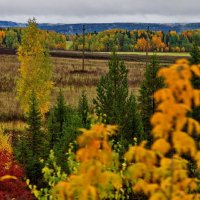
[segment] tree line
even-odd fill
[[[85,43],[84,47],[86,51],[102,51],[109,52],[114,50],[124,52],[140,51],[142,52],[148,50],[148,51],[163,52],[188,52],[191,50],[194,43],[199,47],[200,45],[200,30],[190,30],[179,33],[175,31],[167,31],[169,32],[157,31],[133,30],[131,31],[119,29],[115,29],[111,30],[107,30],[102,32],[87,33],[85,36]],[[40,30],[46,34],[46,41],[48,44],[50,49],[73,50],[83,50],[83,39],[82,34],[71,35],[58,33],[54,31],[48,31]],[[16,49],[21,43],[21,38],[24,28],[0,28],[0,47],[12,48]]]
[[[190,30],[179,33],[175,31],[164,32],[160,31],[155,31],[135,30],[131,31],[116,29],[112,30],[109,30],[97,33],[90,33],[86,34],[85,39],[85,50],[90,51],[113,51],[114,48],[117,51],[127,52],[138,51],[146,51],[147,47],[149,51],[164,52],[188,52],[191,50],[193,43],[194,43],[200,46],[200,30]],[[74,50],[82,50],[83,36],[77,34],[69,37],[72,42],[71,49]]]
[[[0,47],[5,48],[17,49],[20,46],[22,39],[23,32],[27,29],[24,28],[0,28]],[[66,36],[63,34],[58,33],[54,31],[47,31],[41,30],[40,29],[41,33],[45,34],[45,39],[50,49],[58,49],[65,50],[66,48]]]

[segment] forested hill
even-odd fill
[[[106,30],[116,29],[135,30],[144,30],[148,28],[153,31],[161,31],[168,32],[169,30],[173,30],[179,33],[183,31],[188,30],[200,29],[200,23],[179,24],[159,24],[149,23],[151,24],[143,23],[98,23],[96,24],[85,24],[86,33],[87,32],[100,32]],[[38,26],[42,29],[49,30],[54,30],[58,32],[66,32],[70,34],[74,34],[78,33],[78,34],[82,33],[82,28],[83,24],[71,24],[61,25],[51,24],[53,25],[45,24],[41,24]]]
[[[97,24],[93,23],[89,24],[85,24],[86,32],[98,32],[106,30],[116,29],[137,30],[145,30],[149,26],[150,30],[155,31],[162,31],[166,32],[170,30],[173,30],[179,33],[183,31],[188,30],[200,29],[200,23],[176,23],[166,24],[146,23],[96,23]],[[38,25],[40,28],[46,30],[53,30],[57,32],[63,33],[74,34],[78,33],[79,35],[82,31],[82,25],[84,24],[51,24],[43,23]],[[18,23],[6,21],[0,21],[0,27],[22,27],[27,25],[23,23]]]

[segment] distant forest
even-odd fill
[[[130,52],[128,51],[145,51],[148,46],[149,51],[166,52],[189,52],[194,43],[200,46],[200,30],[196,30],[186,31],[179,33],[175,31],[170,31],[166,33],[161,31],[150,31],[138,30],[140,31],[135,30],[131,31],[114,29],[116,30],[111,30],[105,31],[98,33],[90,33],[86,34],[85,39],[85,49],[88,51],[112,51],[114,47],[116,51]],[[70,37],[72,43],[71,50],[82,50],[83,46],[83,39],[82,35],[77,34]]]
[[[167,31],[169,32],[157,31],[134,30],[130,31],[121,29],[114,29],[100,32],[86,33],[84,38],[85,48],[86,51],[109,52],[114,50],[124,52],[144,51],[148,48],[149,51],[162,52],[188,52],[192,49],[193,43],[200,47],[200,29],[196,30],[182,31],[184,32],[178,33],[175,31]],[[58,33],[53,31],[40,30],[46,33],[46,42],[50,49],[72,50],[75,51],[83,49],[83,34],[72,34],[74,35]],[[0,30],[0,47],[8,48],[12,48],[16,49],[20,45],[22,32],[24,31],[24,28],[5,28]]]

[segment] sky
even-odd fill
[[[35,17],[38,23],[86,23],[96,23],[119,22],[133,22],[162,23],[173,23],[177,22],[181,23],[192,22],[200,22],[200,0],[0,0],[0,21],[5,20],[19,22],[27,22],[28,19]]]

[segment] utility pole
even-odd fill
[[[82,30],[83,46],[82,51],[82,71],[86,70],[85,69],[85,25],[83,25]]]
[[[149,56],[149,44],[150,40],[149,35],[149,25],[147,28],[147,39],[146,54],[146,67],[148,64],[148,62],[149,58],[148,60]],[[153,95],[152,96],[152,108],[153,114],[155,111],[155,101]],[[152,69],[152,79],[154,76],[154,62],[151,64],[153,64]],[[153,92],[155,92],[155,85],[153,85]]]
[[[148,60],[149,46],[149,27],[148,25],[147,32],[147,37],[146,50],[146,66],[148,64]]]

